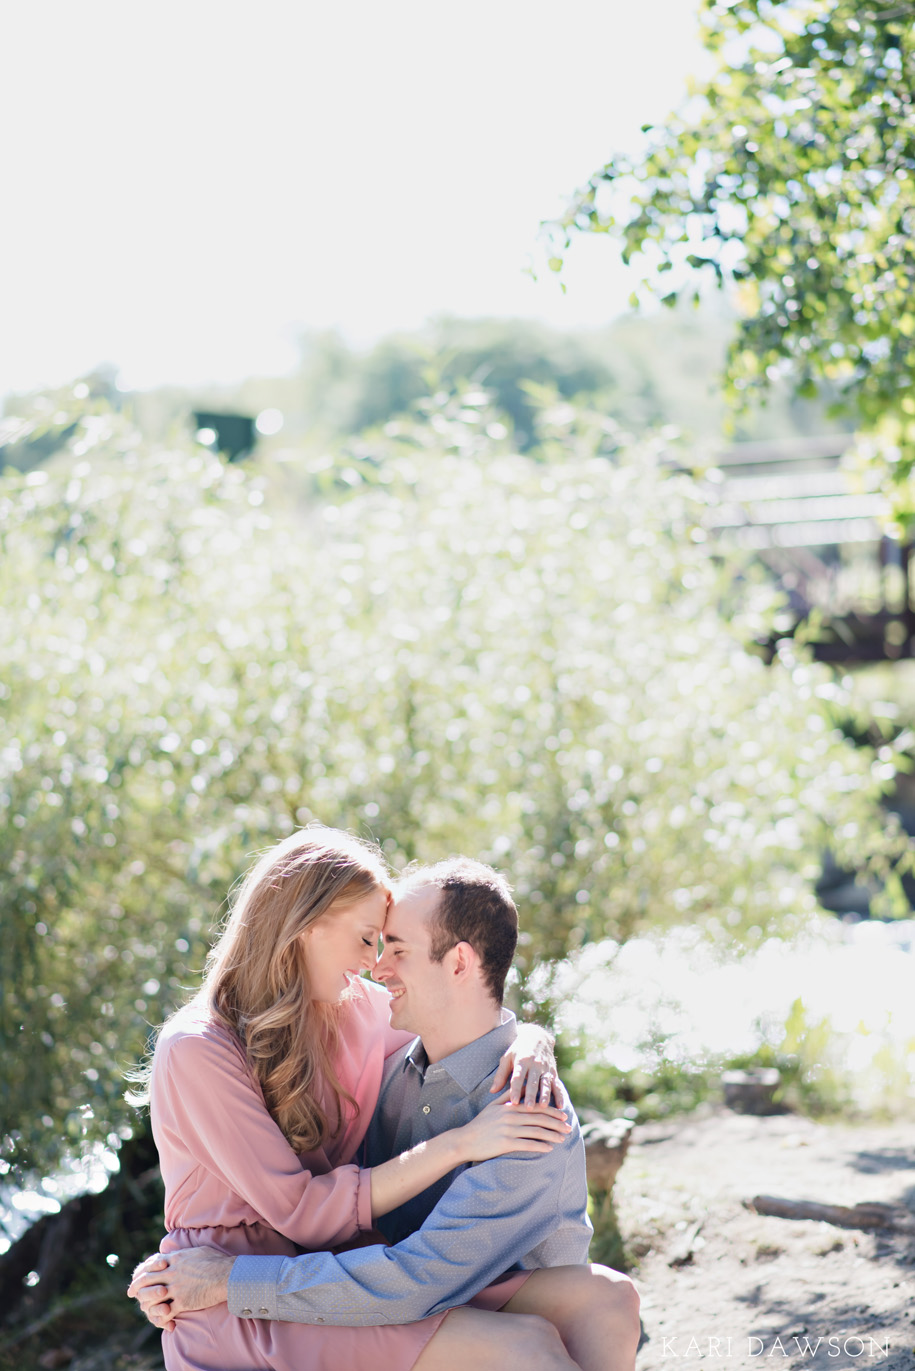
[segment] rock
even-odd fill
[[[590,1112],[581,1126],[585,1147],[588,1185],[592,1190],[609,1194],[628,1150],[633,1124],[631,1120],[620,1118],[608,1120]]]
[[[780,1106],[775,1103],[774,1095],[781,1082],[780,1072],[774,1068],[761,1068],[747,1071],[736,1070],[724,1072],[721,1077],[726,1106],[739,1113],[758,1115],[767,1115],[780,1112]]]
[[[70,1364],[75,1358],[76,1354],[74,1350],[67,1346],[60,1346],[48,1350],[38,1357],[38,1366],[44,1371],[57,1371],[61,1368]]]

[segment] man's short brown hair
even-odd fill
[[[479,957],[486,986],[495,1002],[501,1006],[506,977],[514,956],[518,935],[518,914],[507,880],[492,868],[480,862],[464,857],[453,857],[432,865],[409,867],[395,888],[397,896],[427,885],[440,890],[441,898],[430,920],[432,961],[441,962],[448,951],[459,942],[469,942]]]

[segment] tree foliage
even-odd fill
[[[525,320],[442,319],[414,332],[391,335],[365,351],[349,347],[333,333],[303,337],[301,363],[291,376],[250,378],[232,386],[172,387],[115,397],[148,436],[167,440],[196,408],[256,414],[277,407],[285,417],[281,432],[258,443],[261,456],[279,453],[294,464],[302,450],[336,449],[351,436],[412,411],[418,401],[441,386],[450,391],[465,383],[486,390],[519,451],[536,447],[538,396],[548,389],[563,399],[583,401],[609,414],[632,435],[670,425],[712,449],[721,445],[727,417],[720,377],[733,324],[733,314],[717,300],[700,309],[626,316],[597,331],[565,332]],[[831,395],[803,401],[782,384],[775,386],[766,406],[747,409],[729,426],[735,439],[779,438],[804,433],[821,434],[837,426],[824,413]],[[1,449],[8,462],[25,468],[44,460],[52,449],[41,425]],[[107,377],[86,377],[92,394],[105,398]],[[47,420],[60,410],[61,400],[48,396]]]
[[[657,442],[625,452],[610,421],[560,405],[544,416],[537,457],[519,457],[495,431],[480,393],[432,399],[421,416],[359,443],[322,494],[318,470],[304,516],[269,505],[258,472],[231,467],[191,444],[151,448],[114,413],[77,414],[66,448],[47,469],[7,473],[0,484],[0,596],[4,605],[0,726],[0,1033],[5,1162],[50,1166],[61,1151],[126,1126],[121,1070],[141,1053],[148,1032],[197,981],[210,928],[251,853],[312,818],[379,836],[394,863],[466,851],[503,867],[513,878],[523,917],[518,1003],[530,1009],[529,973],[589,940],[687,920],[705,923],[716,937],[756,939],[811,909],[810,883],[827,838],[848,861],[890,853],[873,802],[893,760],[849,745],[829,720],[845,688],[789,653],[770,668],[743,645],[765,626],[761,587],[734,617],[722,614],[723,574],[704,549],[705,494]]]
[[[801,395],[812,395],[825,384],[837,388],[839,404],[876,438],[871,457],[893,489],[902,520],[915,519],[915,348],[915,90],[915,8],[904,0],[703,0],[704,40],[718,68],[664,128],[652,130],[647,152],[634,157],[616,156],[598,170],[552,230],[555,237],[553,268],[561,270],[563,252],[574,232],[608,232],[620,237],[626,262],[641,256],[668,303],[700,289],[688,268],[723,285],[735,285],[744,312],[726,369],[732,393],[745,399],[788,371]]]

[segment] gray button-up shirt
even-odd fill
[[[297,1257],[238,1257],[234,1263],[229,1283],[229,1308],[235,1314],[307,1323],[366,1325],[411,1322],[463,1303],[513,1265],[527,1269],[586,1262],[592,1229],[586,1213],[587,1197],[584,1148],[575,1115],[571,1134],[546,1154],[516,1153],[461,1168],[379,1221],[383,1232],[396,1245],[367,1247],[340,1253],[310,1253]],[[435,1064],[428,1063],[419,1040],[387,1061],[378,1105],[366,1139],[366,1163],[374,1166],[442,1131],[466,1123],[495,1098],[488,1091],[499,1060],[516,1035],[515,1017],[505,1012],[502,1025]]]

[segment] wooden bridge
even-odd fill
[[[888,501],[879,491],[854,492],[840,464],[853,436],[841,433],[823,437],[737,444],[715,455],[712,476],[717,486],[719,502],[711,523],[721,539],[754,552],[770,569],[787,595],[790,624],[779,636],[790,636],[815,613],[823,625],[811,647],[818,660],[850,664],[915,657],[915,601],[911,544],[901,544],[885,535],[880,521],[888,512]]]

